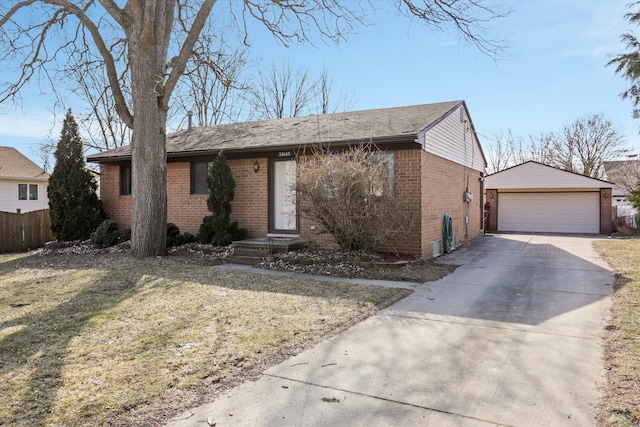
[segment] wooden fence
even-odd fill
[[[50,229],[49,210],[47,209],[23,213],[0,212],[0,253],[20,251],[43,247],[46,242],[53,240],[53,236]]]

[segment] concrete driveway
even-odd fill
[[[212,402],[174,419],[169,426],[206,426],[208,420],[218,426],[481,426],[496,425],[519,426],[595,426],[600,387],[604,382],[601,339],[608,317],[614,275],[591,248],[592,236],[508,235],[487,235],[441,259],[444,263],[463,264],[452,274],[438,281],[417,286],[414,294],[343,333],[266,371],[258,381],[246,383]]]

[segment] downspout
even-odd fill
[[[466,195],[470,192],[469,183],[469,169],[467,163],[468,162],[467,153],[466,137],[467,131],[468,121],[465,116],[463,120],[463,136],[464,158],[464,180],[463,187],[464,185],[463,196],[463,231],[464,229],[463,237],[463,241],[466,241],[468,238],[468,227],[469,203]],[[464,114],[464,111],[461,113]]]

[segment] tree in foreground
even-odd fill
[[[96,194],[97,186],[93,174],[86,167],[83,155],[82,142],[79,136],[77,123],[69,109],[64,120],[60,139],[54,154],[55,160],[55,167],[50,177],[47,190],[49,201],[49,212],[52,232],[58,240],[68,241],[89,239],[90,235],[100,224],[104,218],[101,203]]]
[[[377,2],[344,2],[340,0],[281,0],[277,1],[251,0],[232,2],[170,0],[117,2],[113,0],[36,0],[19,1],[0,2],[0,61],[17,71],[17,81],[6,82],[0,89],[0,102],[14,99],[33,77],[43,85],[57,73],[65,74],[73,56],[91,61],[99,60],[107,77],[115,111],[125,125],[132,129],[131,145],[132,167],[132,253],[137,256],[164,255],[166,250],[167,201],[166,136],[167,113],[172,94],[182,75],[215,5],[218,16],[230,16],[247,39],[251,21],[263,26],[283,44],[302,43],[318,38],[331,42],[344,41],[345,35],[366,23],[363,16],[379,7]],[[494,58],[504,47],[504,41],[486,38],[486,31],[493,21],[506,15],[482,0],[437,1],[403,0],[387,3],[409,18],[418,18],[429,29],[439,31],[453,28],[460,37]],[[125,65],[116,59],[124,51]]]
[[[296,182],[300,213],[310,220],[320,225],[320,231],[332,235],[340,247],[345,250],[392,251],[411,234],[413,220],[406,211],[406,203],[396,198],[394,188],[393,155],[378,150],[369,143],[338,152],[332,152],[327,149],[318,149],[312,156],[299,158]]]

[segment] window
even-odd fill
[[[120,171],[120,195],[131,195],[131,166],[121,166]]]
[[[29,200],[38,200],[38,188],[37,184],[29,184]]]
[[[38,184],[18,184],[18,200],[38,200]]]
[[[393,153],[382,152],[375,155],[373,159],[376,165],[386,166],[386,173],[379,173],[370,178],[370,183],[371,187],[369,193],[378,197],[392,193],[394,189],[395,173],[395,157]]]
[[[208,173],[209,162],[199,162],[197,163],[191,163],[191,194],[208,194],[209,190],[206,181]]]
[[[319,183],[324,189],[324,197],[331,199],[348,194],[358,194],[365,198],[369,196],[381,197],[393,195],[395,182],[395,153],[379,152],[358,152],[353,154],[349,152],[341,153],[334,153],[327,156],[318,158],[314,161],[308,161],[303,164],[302,168],[309,168],[312,172],[302,172],[308,175],[314,174]]]
[[[18,199],[21,200],[28,200],[27,185],[28,184],[18,184]]]

